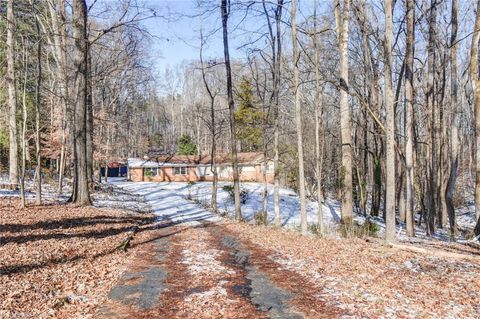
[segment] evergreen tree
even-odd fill
[[[177,143],[178,145],[178,149],[177,154],[180,155],[193,155],[197,153],[197,147],[193,141],[190,135],[186,134],[185,134],[180,137],[180,138]]]
[[[262,121],[264,113],[256,108],[255,104],[256,104],[253,91],[253,87],[249,79],[243,78],[240,83],[239,88],[239,92],[237,96],[239,100],[239,107],[235,112],[235,121],[237,125],[237,138],[241,141],[242,151],[256,151],[262,148]]]

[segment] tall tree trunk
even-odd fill
[[[406,174],[406,187],[405,191],[406,201],[405,209],[406,221],[406,228],[407,236],[411,237],[415,235],[414,230],[414,202],[415,198],[414,187],[414,170],[413,139],[413,110],[414,96],[413,75],[414,53],[415,16],[415,5],[414,0],[407,0],[407,32],[406,47],[405,70],[405,97],[406,101],[405,106],[405,152]]]
[[[434,96],[435,64],[435,52],[436,30],[436,12],[437,0],[431,0],[429,20],[429,37],[427,50],[428,54],[427,92],[427,108],[430,113],[430,159],[431,159],[429,167],[429,188],[428,193],[429,201],[429,205],[426,223],[427,223],[427,234],[430,235],[435,231],[435,219],[438,208],[438,173],[437,140],[437,128]]]
[[[21,145],[22,149],[21,162],[20,185],[21,197],[21,207],[26,208],[25,187],[26,157],[28,150],[28,146],[26,141],[27,119],[27,87],[28,65],[28,58],[25,40],[23,42],[23,60],[24,76],[23,83],[22,106],[22,124]]]
[[[477,10],[471,45],[470,64],[470,73],[474,98],[475,132],[475,175],[476,173],[475,182],[475,209],[477,221],[477,224],[475,228],[475,235],[480,235],[480,83],[478,65],[478,49],[480,37],[480,0],[477,1]]]
[[[274,206],[275,224],[277,227],[281,227],[280,204],[280,196],[279,191],[280,187],[279,174],[280,170],[279,163],[279,115],[280,101],[279,97],[280,93],[281,60],[282,47],[281,46],[281,31],[283,0],[277,0],[277,5],[275,13],[276,34],[272,52],[275,57],[274,64],[274,100],[275,104],[274,115],[274,184]],[[275,40],[276,42],[276,51],[275,48]]]
[[[457,175],[458,163],[458,146],[459,142],[458,137],[458,100],[457,96],[458,92],[457,67],[457,46],[458,14],[458,7],[457,0],[452,0],[451,23],[452,26],[450,43],[451,79],[451,121],[450,125],[451,129],[449,141],[450,165],[450,172],[447,184],[445,195],[450,231],[451,235],[455,237],[456,231],[456,222],[455,209],[453,199]]]
[[[268,121],[266,118],[267,116],[265,111],[264,118],[265,116],[264,121],[263,138],[262,136],[263,142],[263,163],[264,161],[262,173],[263,185],[263,209],[262,207],[263,215],[263,219],[264,225],[268,225],[268,192],[267,171],[268,165],[267,146],[268,148],[267,141],[267,130],[266,128]]]
[[[302,123],[302,116],[300,82],[299,58],[297,40],[296,17],[296,0],[293,0],[291,4],[291,19],[292,31],[291,31],[293,51],[294,73],[294,82],[295,104],[295,115],[297,134],[298,167],[298,184],[300,199],[301,232],[307,235],[308,227],[307,223],[306,204],[305,184],[304,167],[303,140]]]
[[[200,32],[200,39],[201,43],[200,48],[200,59],[202,75],[202,79],[210,99],[210,103],[211,137],[211,164],[210,169],[213,175],[212,187],[211,204],[211,208],[214,213],[217,213],[218,210],[217,205],[217,196],[218,174],[216,164],[216,143],[215,110],[215,96],[212,92],[208,83],[206,76],[205,68],[203,58],[203,48],[204,44],[203,31],[201,27]]]
[[[226,71],[227,85],[227,91],[230,126],[230,137],[231,147],[232,163],[233,175],[234,191],[235,213],[235,217],[237,221],[242,220],[240,197],[240,185],[238,167],[237,148],[236,129],[234,111],[233,87],[230,60],[228,38],[228,20],[230,12],[230,8],[227,8],[227,0],[221,0],[221,11],[223,35],[224,53]]]
[[[348,101],[349,80],[348,75],[349,70],[348,65],[349,22],[349,16],[350,0],[343,0],[343,11],[340,4],[340,0],[336,0],[335,7],[335,13],[340,55],[340,98],[339,102],[340,106],[340,128],[341,132],[342,164],[340,171],[342,205],[341,216],[342,222],[348,226],[352,224],[353,195],[352,192],[352,147],[351,124],[351,110]]]
[[[86,134],[87,110],[87,40],[86,28],[87,22],[87,8],[85,0],[73,0],[73,36],[75,44],[73,52],[73,61],[75,69],[75,89],[76,93],[75,97],[74,126],[73,148],[74,172],[74,190],[72,198],[74,203],[78,205],[85,206],[91,205],[88,183],[87,150],[87,138]]]
[[[9,111],[8,115],[9,127],[9,179],[10,183],[18,184],[18,155],[17,132],[16,115],[17,107],[16,103],[15,59],[14,36],[15,29],[14,6],[14,0],[8,0],[7,5],[7,53],[7,73],[6,79],[8,90],[8,103]]]
[[[322,236],[324,234],[323,209],[322,179],[323,141],[323,134],[321,137],[321,124],[323,112],[322,112],[320,79],[319,52],[319,48],[317,24],[318,24],[317,17],[317,3],[316,0],[314,2],[314,32],[315,32],[313,41],[314,43],[315,77],[315,137],[316,165],[316,171],[317,193],[318,210],[317,215],[319,232]]]
[[[386,27],[384,44],[385,48],[385,60],[384,67],[385,87],[384,89],[385,93],[386,121],[386,180],[386,201],[385,212],[386,220],[385,239],[387,243],[391,243],[395,241],[395,173],[395,115],[392,84],[392,40],[393,33],[392,6],[392,0],[385,0],[385,21]]]
[[[36,205],[41,205],[42,201],[42,190],[41,157],[40,124],[40,93],[42,82],[42,66],[41,62],[42,46],[42,41],[40,33],[40,28],[38,18],[36,15],[35,19],[37,35],[38,39],[37,50],[37,78],[35,96],[35,134],[36,156],[36,196],[35,194],[36,201]]]
[[[58,194],[62,194],[63,188],[63,180],[66,162],[67,127],[67,118],[70,118],[71,110],[69,107],[69,82],[66,63],[67,63],[66,53],[67,51],[67,30],[66,7],[65,0],[59,0],[60,12],[60,18],[62,25],[58,26],[57,13],[51,5],[51,12],[52,24],[54,28],[54,32],[58,35],[53,39],[56,39],[55,46],[56,44],[56,53],[60,62],[60,67],[61,95],[60,99],[62,103],[61,126],[61,141],[59,173],[57,189]]]
[[[86,149],[87,171],[87,177],[89,184],[93,182],[93,95],[91,67],[92,62],[91,53],[91,45],[89,41],[87,41],[87,76],[86,80],[87,84],[87,98],[86,127]]]

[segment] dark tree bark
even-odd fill
[[[91,70],[92,60],[91,55],[90,44],[91,43],[87,42],[87,76],[86,80],[87,84],[87,110],[86,114],[87,118],[86,123],[86,136],[87,140],[86,145],[87,175],[89,184],[93,183],[93,127],[93,108],[92,77]]]
[[[224,54],[227,83],[227,92],[230,126],[230,135],[233,176],[234,190],[235,214],[236,221],[242,220],[240,197],[240,185],[238,168],[237,149],[236,129],[235,122],[234,109],[233,88],[228,39],[228,20],[230,12],[230,1],[225,0],[221,0],[221,12],[223,35]]]
[[[431,159],[429,167],[429,185],[428,192],[429,204],[426,222],[427,226],[427,234],[430,235],[435,231],[435,217],[437,213],[438,205],[438,166],[437,135],[437,128],[434,96],[435,78],[435,52],[436,30],[436,23],[437,19],[436,14],[437,8],[437,4],[436,0],[431,0],[429,19],[429,36],[427,49],[428,53],[427,91],[427,108],[430,113],[430,155],[426,157]]]
[[[478,48],[480,40],[480,0],[478,0],[476,17],[472,39],[470,59],[470,73],[472,84],[474,99],[474,112],[475,118],[474,122],[475,126],[475,142],[474,147],[475,151],[475,171],[476,175],[475,184],[475,210],[477,219],[477,223],[474,232],[476,236],[480,236],[480,83],[478,67]]]
[[[200,59],[202,75],[202,79],[207,92],[210,99],[210,114],[211,126],[210,130],[211,136],[211,164],[210,169],[213,175],[212,189],[211,202],[211,208],[214,213],[217,213],[218,210],[217,205],[217,193],[218,177],[218,173],[216,165],[216,139],[215,116],[215,99],[216,95],[211,90],[207,80],[203,57],[203,50],[204,42],[203,33],[200,29],[200,38],[201,43],[200,50]]]
[[[458,92],[457,67],[457,43],[458,17],[458,7],[457,0],[452,0],[451,22],[452,26],[450,43],[451,47],[450,51],[451,69],[451,110],[452,114],[451,119],[451,129],[449,141],[450,165],[450,173],[445,194],[446,204],[451,235],[454,236],[456,233],[456,223],[455,210],[453,200],[457,175],[458,163],[458,101],[457,96]]]
[[[295,118],[297,134],[298,171],[298,184],[300,200],[300,208],[301,230],[302,234],[307,234],[308,228],[307,221],[306,204],[305,183],[304,160],[303,148],[302,115],[301,100],[300,81],[299,58],[297,43],[296,14],[296,0],[293,0],[291,4],[291,17],[292,31],[291,31],[293,51],[294,75],[294,84],[295,106]]]
[[[75,71],[74,83],[75,87],[75,94],[73,130],[73,152],[74,174],[74,187],[72,199],[75,204],[83,206],[91,205],[88,183],[87,138],[86,130],[87,128],[87,80],[88,76],[87,71],[87,35],[86,31],[87,21],[87,9],[85,0],[73,0],[73,33],[74,41],[73,60]]]

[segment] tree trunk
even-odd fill
[[[291,31],[293,51],[294,73],[294,82],[295,104],[295,115],[297,134],[298,167],[298,184],[300,199],[301,232],[307,235],[308,227],[307,223],[306,204],[305,185],[304,166],[303,141],[301,97],[299,73],[300,73],[299,66],[299,58],[297,41],[296,18],[296,0],[293,0],[291,4],[291,19],[292,31]]]
[[[90,44],[87,40],[87,76],[86,80],[87,84],[87,99],[86,126],[86,149],[87,171],[87,177],[89,184],[93,182],[93,99],[91,67],[91,57]]]
[[[279,174],[280,170],[279,163],[279,111],[280,104],[279,102],[280,88],[281,64],[281,22],[282,15],[283,0],[277,0],[277,7],[275,11],[276,37],[275,36],[276,44],[276,51],[274,45],[272,54],[276,57],[274,63],[274,98],[275,104],[274,117],[274,204],[275,224],[277,227],[281,227],[280,205],[279,207],[280,198],[279,191],[280,187]]]
[[[67,116],[70,120],[71,109],[69,107],[69,98],[68,94],[69,90],[69,82],[66,63],[67,63],[66,53],[67,49],[67,22],[66,15],[65,0],[59,0],[60,10],[60,18],[62,22],[62,27],[58,26],[56,19],[56,12],[51,6],[51,13],[54,31],[58,35],[56,43],[56,53],[59,58],[60,63],[61,83],[62,81],[61,90],[62,111],[61,120],[61,141],[60,158],[59,173],[57,189],[58,194],[62,194],[63,190],[63,183],[66,161],[67,128]]]
[[[341,218],[343,223],[350,227],[352,223],[352,202],[353,198],[352,189],[352,148],[351,125],[351,110],[348,101],[349,80],[348,75],[349,70],[348,65],[349,22],[349,16],[350,0],[344,0],[342,9],[340,4],[340,0],[336,0],[335,9],[336,24],[338,37],[338,41],[340,53],[340,98],[339,102],[340,108],[340,128],[341,132],[342,164],[340,171],[340,179],[342,203]]]
[[[17,107],[16,102],[15,59],[14,36],[15,29],[14,6],[14,0],[8,0],[7,5],[7,43],[6,41],[7,49],[7,70],[6,79],[8,90],[8,103],[9,111],[8,115],[9,127],[9,181],[14,184],[18,184],[18,153],[17,134],[16,115]]]
[[[42,46],[42,41],[40,33],[40,28],[39,23],[37,15],[35,19],[36,24],[36,28],[38,40],[37,49],[37,78],[35,96],[35,134],[36,156],[36,196],[35,194],[36,201],[36,205],[41,205],[42,201],[42,185],[41,162],[41,157],[40,124],[40,93],[42,82],[42,66],[41,62]]]
[[[231,147],[232,163],[233,175],[234,191],[235,213],[235,217],[237,221],[242,220],[240,197],[240,185],[238,168],[237,149],[236,129],[235,124],[234,108],[233,89],[231,69],[230,60],[228,38],[228,20],[230,12],[230,8],[227,8],[227,0],[221,0],[221,12],[223,35],[224,54],[226,71],[227,85],[227,91],[230,126],[230,137]]]
[[[456,222],[455,209],[453,199],[457,175],[458,163],[458,146],[459,142],[458,137],[458,100],[457,96],[458,92],[457,67],[457,46],[458,14],[458,7],[457,0],[452,0],[451,24],[452,25],[450,45],[451,77],[451,129],[449,141],[450,167],[450,171],[445,194],[446,204],[451,236],[455,236],[457,231],[456,226]]]
[[[321,130],[322,112],[320,80],[319,49],[317,23],[317,4],[316,0],[314,2],[314,30],[315,34],[313,40],[314,44],[315,80],[316,89],[315,96],[315,135],[316,171],[317,193],[318,210],[317,214],[318,222],[317,220],[320,235],[324,235],[323,210],[323,206],[322,181],[323,141],[323,137],[320,132]]]
[[[405,70],[405,97],[406,101],[405,106],[405,152],[406,174],[406,187],[405,191],[406,201],[405,209],[406,221],[406,228],[407,236],[412,237],[415,235],[414,230],[414,202],[415,198],[414,187],[414,170],[413,139],[413,110],[414,96],[413,75],[414,53],[415,16],[415,5],[414,0],[407,0],[407,30],[406,47]]]
[[[88,183],[87,142],[86,130],[87,124],[87,50],[87,36],[86,32],[87,18],[87,13],[85,0],[73,0],[73,36],[75,44],[73,52],[73,62],[75,70],[75,89],[76,93],[75,98],[73,138],[73,159],[75,168],[74,171],[74,190],[72,198],[74,203],[81,206],[86,206],[91,205]]]
[[[208,83],[205,70],[203,58],[203,49],[204,41],[202,27],[200,30],[200,39],[201,43],[200,48],[200,59],[202,75],[203,82],[209,96],[210,100],[210,113],[211,127],[210,131],[211,135],[211,164],[210,169],[213,175],[212,187],[211,204],[211,208],[214,213],[218,213],[217,202],[218,174],[216,166],[216,140],[215,101],[215,96],[212,92]]]
[[[436,0],[432,0],[431,3],[429,19],[429,37],[427,50],[428,54],[427,92],[427,108],[430,113],[430,154],[426,157],[431,159],[429,167],[429,186],[428,191],[429,205],[426,222],[427,226],[427,235],[433,234],[435,230],[435,218],[437,214],[438,206],[438,173],[437,140],[437,129],[434,97],[435,63],[435,50],[436,28],[436,4],[437,6]]]
[[[480,37],[480,0],[477,1],[477,9],[475,22],[472,39],[470,59],[470,73],[474,98],[475,132],[475,172],[476,176],[475,181],[475,207],[476,217],[478,221],[474,231],[476,236],[480,235],[480,82],[478,68],[478,49]]]
[[[385,48],[384,78],[385,76],[385,89],[386,125],[386,157],[385,161],[386,165],[386,181],[385,185],[386,189],[386,201],[385,212],[386,220],[385,239],[387,243],[393,243],[395,240],[395,180],[396,176],[395,165],[395,115],[392,84],[392,38],[393,34],[392,5],[392,0],[385,0],[385,21],[386,27],[384,44]]]
[[[21,145],[22,149],[21,164],[20,183],[21,199],[21,207],[26,208],[25,187],[26,156],[28,149],[26,141],[27,119],[27,87],[28,65],[28,57],[27,53],[26,44],[23,40],[23,48],[24,76],[23,83],[22,106],[22,124]]]

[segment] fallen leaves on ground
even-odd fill
[[[269,258],[279,264],[281,268],[291,270],[306,278],[317,291],[316,297],[333,306],[340,308],[354,317],[377,318],[446,318],[480,318],[480,252],[472,256],[473,250],[469,249],[465,259],[459,258],[440,257],[433,255],[410,252],[359,239],[323,239],[316,237],[305,237],[294,231],[280,230],[270,227],[256,226],[228,222],[224,225],[239,238],[255,244],[272,253]]]
[[[89,207],[85,208],[56,203],[42,206],[34,206],[31,202],[26,209],[20,209],[20,200],[12,198],[0,198],[0,318],[92,318],[96,308],[104,299],[107,293],[137,249],[143,242],[147,242],[155,230],[153,215]],[[127,238],[129,232],[138,226],[133,242],[133,248],[126,253],[116,248]]]

